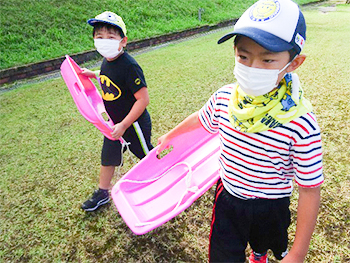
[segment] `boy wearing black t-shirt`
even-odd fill
[[[153,147],[150,141],[151,137],[151,119],[146,107],[149,103],[149,97],[146,83],[142,69],[135,60],[124,49],[127,44],[126,27],[121,17],[112,12],[106,11],[92,19],[88,19],[88,24],[94,27],[93,32],[94,43],[98,52],[104,57],[99,75],[102,91],[102,96],[106,110],[115,125],[111,134],[115,141],[109,140],[105,136],[101,156],[101,164],[99,184],[99,189],[95,191],[91,198],[82,204],[82,208],[86,211],[94,211],[100,206],[109,202],[110,198],[109,193],[110,183],[115,171],[115,167],[122,164],[122,157],[123,147],[121,143],[118,139],[122,137],[129,145],[130,150],[140,159],[144,157]],[[82,74],[91,78],[95,77],[95,72],[87,69],[83,69]]]

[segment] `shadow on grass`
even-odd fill
[[[208,246],[207,242],[202,246],[198,240],[189,240],[190,233],[189,224],[193,224],[193,213],[198,214],[196,210],[201,208],[208,211],[208,206],[211,206],[211,200],[206,205],[203,200],[197,202],[199,206],[197,209],[190,208],[168,222],[144,235],[135,235],[128,227],[116,210],[111,213],[113,207],[112,203],[103,206],[92,212],[84,212],[82,219],[85,223],[86,230],[90,233],[96,232],[96,236],[88,236],[80,241],[84,251],[85,258],[92,262],[203,262],[207,261],[207,253],[203,254],[203,250],[207,252]],[[115,216],[111,225],[112,230],[100,225],[102,220],[111,216]],[[71,254],[66,258],[72,261],[79,261],[76,248],[72,247]],[[209,234],[208,221],[200,227],[201,229]],[[111,223],[111,217],[107,220]],[[103,237],[104,234],[109,235]]]

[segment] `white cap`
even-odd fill
[[[246,10],[234,26],[234,31],[222,37],[218,42],[219,44],[231,38],[236,35],[242,35],[250,38],[266,49],[273,52],[280,52],[294,49],[299,55],[304,45],[306,37],[306,25],[304,17],[296,3],[290,0],[260,0]]]

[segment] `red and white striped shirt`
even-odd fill
[[[219,159],[222,180],[225,187],[232,195],[242,199],[264,198],[273,199],[287,197],[292,194],[294,177],[297,184],[302,187],[316,187],[323,183],[324,179],[322,168],[322,150],[320,130],[314,114],[308,113],[288,123],[270,130],[257,133],[244,133],[235,129],[230,122],[228,116],[228,104],[234,85],[226,85],[215,92],[199,112],[199,119],[203,127],[210,133],[220,132],[221,153]]]

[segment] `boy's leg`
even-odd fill
[[[110,183],[114,175],[115,167],[121,165],[122,155],[122,146],[119,140],[113,141],[105,137],[104,140],[101,156],[101,163],[99,187],[100,189],[95,191],[92,197],[82,204],[82,208],[87,211],[94,211],[100,206],[107,203],[110,199],[108,191],[111,187]],[[153,147],[150,141],[151,137],[151,118],[146,110],[145,113],[130,127],[126,131],[123,137],[130,145],[130,150],[141,160]]]
[[[94,211],[99,207],[103,205],[108,203],[110,199],[109,192],[111,185],[110,183],[113,177],[115,169],[115,166],[119,166],[121,163],[122,149],[121,144],[119,140],[115,141],[110,140],[105,137],[101,154],[101,164],[99,182],[99,189],[94,191],[93,195],[86,201],[82,204],[81,208],[86,211]]]
[[[211,226],[209,253],[209,262],[245,262],[246,257],[245,254],[245,250],[248,242],[249,230],[249,211],[246,211],[243,204],[244,200],[238,200],[225,190],[220,178],[217,185],[213,209],[213,216]]]
[[[105,166],[101,165],[100,171],[99,184],[99,188],[101,189],[105,189],[107,190],[111,188],[112,187],[110,183],[114,175],[115,170],[115,166]]]
[[[288,242],[288,228],[290,224],[290,213],[289,206],[290,202],[289,198],[281,198],[283,199],[269,200],[262,200],[256,201],[262,203],[255,206],[255,211],[254,216],[255,220],[251,230],[251,234],[249,243],[253,250],[258,253],[265,253],[269,248],[274,252],[274,256],[278,259],[281,260],[285,251],[286,253]]]

